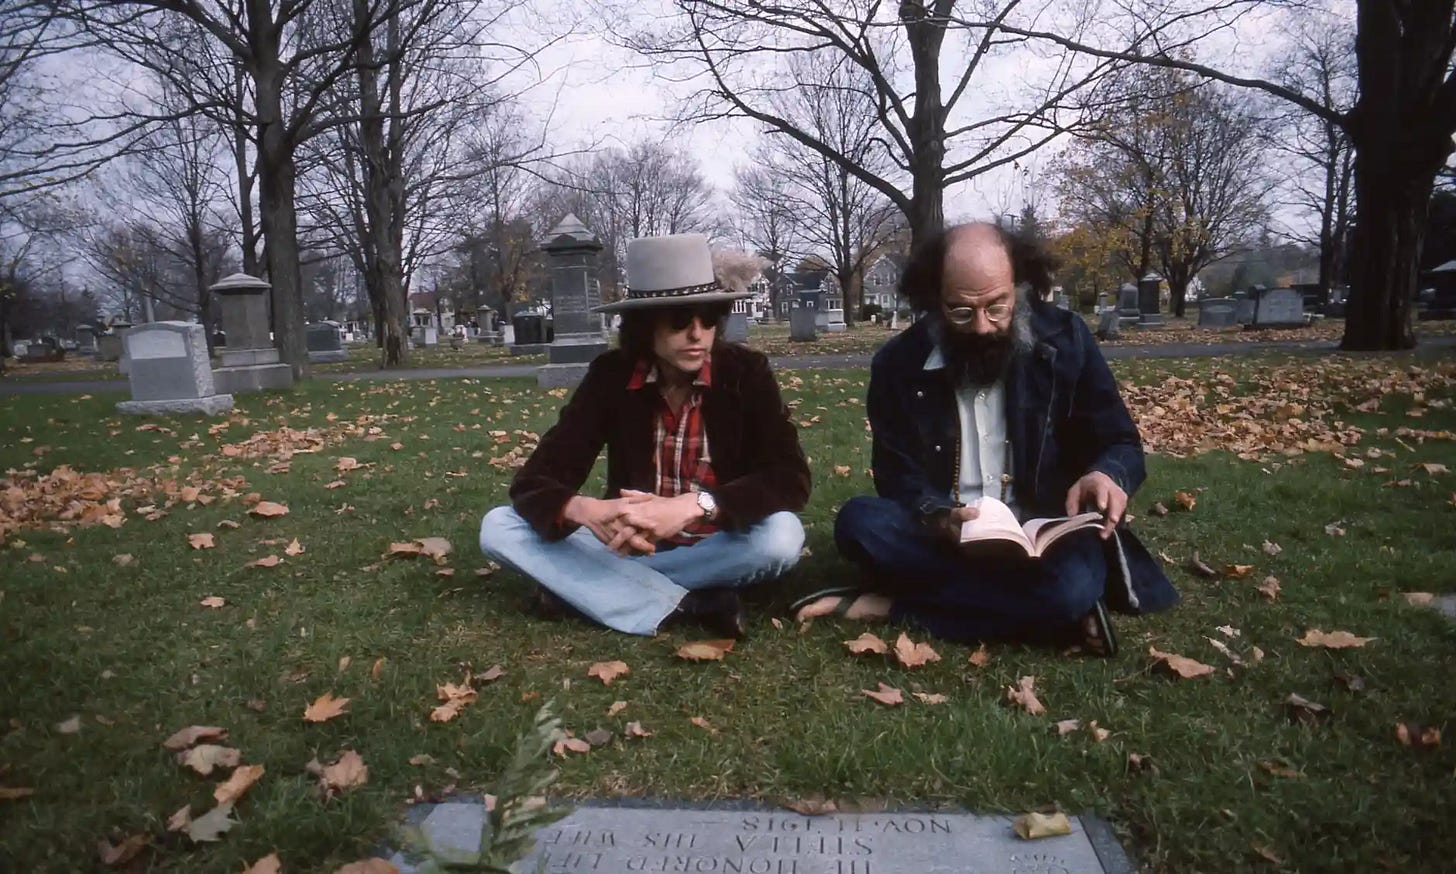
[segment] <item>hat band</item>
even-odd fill
[[[722,290],[722,286],[716,282],[712,282],[696,285],[676,288],[657,290],[640,290],[628,288],[627,299],[633,300],[642,299],[669,298]]]

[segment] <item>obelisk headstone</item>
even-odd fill
[[[574,215],[568,214],[548,235],[541,248],[546,255],[550,274],[554,339],[548,346],[548,363],[537,371],[538,385],[542,387],[574,386],[585,375],[588,364],[608,347],[600,316],[591,310],[601,304],[600,286],[596,275],[597,257],[604,244]]]
[[[287,389],[293,386],[292,367],[282,362],[270,336],[268,282],[242,273],[235,273],[222,279],[210,288],[219,306],[221,321],[228,342],[221,352],[221,366],[213,372],[217,390],[222,393],[239,393],[269,389]]]

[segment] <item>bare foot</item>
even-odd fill
[[[876,621],[889,619],[892,600],[884,596],[875,594],[862,594],[857,596],[842,613],[844,618],[857,621]],[[810,603],[800,609],[795,618],[799,622],[836,613],[845,599],[841,596],[826,596]]]

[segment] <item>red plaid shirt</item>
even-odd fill
[[[688,398],[679,411],[674,413],[666,399],[660,395],[654,423],[654,457],[656,461],[655,491],[659,496],[674,497],[688,492],[711,491],[717,484],[713,470],[707,432],[704,425],[701,406],[705,389],[711,386],[711,364],[706,360],[695,378]],[[717,531],[717,527],[704,518],[691,523],[679,534],[668,539],[674,543],[691,544]],[[626,388],[638,390],[658,382],[658,370],[655,362],[642,362],[635,369]]]

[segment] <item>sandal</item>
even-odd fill
[[[803,608],[823,598],[836,597],[840,599],[833,611],[821,618],[843,617],[860,596],[867,593],[861,586],[846,585],[826,588],[813,592],[798,599],[789,605],[789,614],[798,622],[798,615]]]
[[[1091,619],[1096,632],[1096,637],[1084,636],[1083,645],[1087,651],[1104,658],[1111,658],[1117,655],[1119,647],[1117,637],[1108,608],[1103,600],[1099,599],[1085,618]]]

